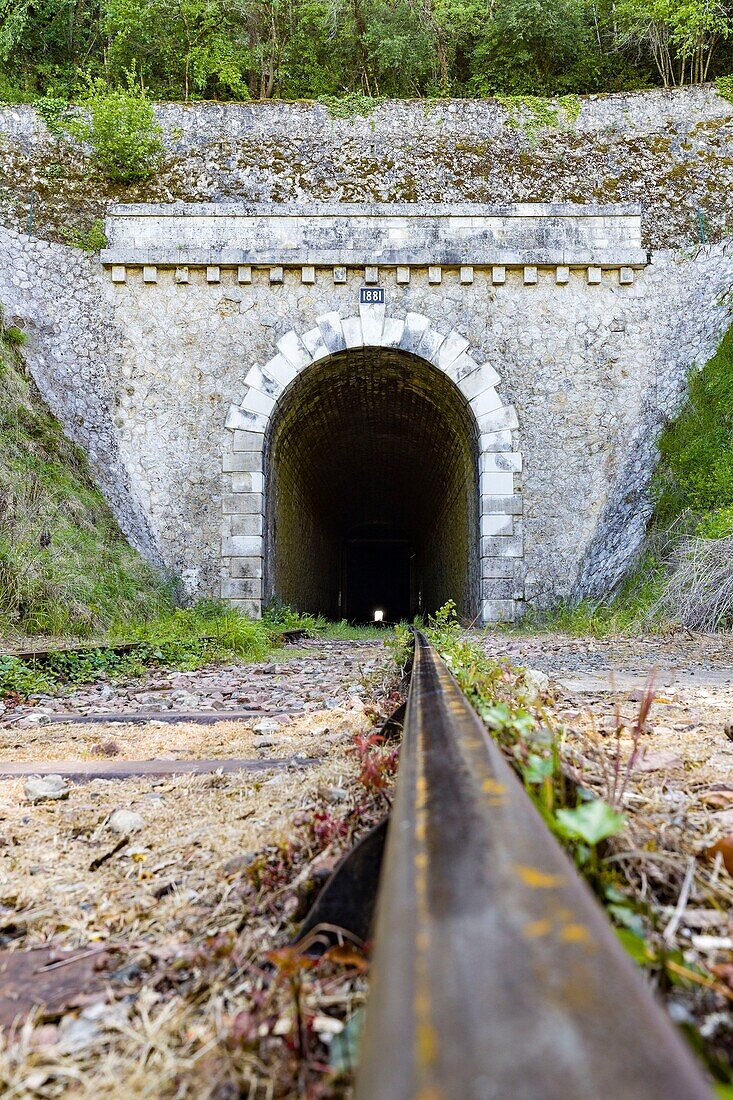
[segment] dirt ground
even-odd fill
[[[373,751],[386,759],[390,747],[365,748],[375,720],[395,703],[395,669],[385,648],[373,643],[317,643],[300,647],[271,665],[209,669],[179,677],[161,672],[129,685],[99,684],[4,715],[0,731],[0,764],[13,761],[244,758],[296,758],[296,763],[264,771],[68,783],[60,800],[30,802],[25,779],[0,779],[0,1027],[0,1095],[12,1097],[210,1097],[214,1099],[348,1096],[348,1070],[340,1077],[347,1034],[366,996],[366,963],[354,944],[305,973],[283,947],[341,852],[385,811],[383,794],[364,780],[364,752]],[[662,990],[676,1023],[694,1022],[721,1060],[731,1053],[733,990],[733,638],[596,639],[490,633],[481,642],[492,656],[536,670],[543,718],[557,733],[565,761],[579,781],[625,810],[628,823],[606,854],[682,967],[680,988]],[[63,723],[65,713],[95,714],[102,706],[122,713],[148,705],[151,717],[142,723]],[[214,724],[166,723],[155,712],[177,707],[212,709],[212,693],[222,713]],[[17,1004],[3,985],[3,961],[28,949],[27,982],[14,975]],[[53,974],[70,979],[42,1009],[26,1016],[27,1000]],[[121,809],[141,818],[129,835],[113,831],[111,816]],[[648,682],[653,699],[649,714],[637,729]],[[254,711],[245,721],[225,715],[243,703]],[[701,963],[715,981],[698,977]],[[21,1021],[8,1028],[15,1009]]]
[[[100,754],[118,760],[223,758],[317,758],[317,762],[251,772],[65,783],[61,799],[31,802],[25,778],[0,781],[0,952],[0,1093],[9,1097],[253,1097],[317,1095],[321,1080],[330,1079],[329,1046],[365,998],[364,959],[355,951],[323,962],[304,983],[295,1007],[289,957],[268,964],[267,951],[283,947],[341,853],[386,811],[382,796],[359,781],[364,749],[376,719],[393,707],[394,666],[384,648],[336,642],[324,657],[322,644],[283,654],[269,670],[261,712],[244,723],[225,718],[211,725],[161,723],[68,725],[47,719],[20,728],[11,720],[0,732],[0,761],[93,759]],[[187,690],[215,680],[227,690],[228,673],[220,669],[187,674]],[[228,679],[261,683],[261,666],[236,666]],[[24,951],[25,972],[10,971],[3,982],[3,959]],[[114,813],[139,815],[123,833],[114,829]],[[42,989],[46,1006],[26,1017],[35,989]],[[138,707],[139,685],[127,685],[130,708]],[[87,707],[92,688],[78,691],[79,707]],[[283,693],[297,713],[282,714]],[[37,707],[52,711],[56,702],[45,699]],[[301,1013],[308,1022],[305,1034],[297,1023]],[[73,693],[62,704],[73,713]],[[315,696],[328,704],[311,710]],[[277,706],[279,719],[267,716]]]

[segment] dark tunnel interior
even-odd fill
[[[477,429],[469,405],[453,382],[426,361],[402,351],[383,348],[346,350],[306,369],[287,389],[274,412],[266,444],[266,594],[303,611],[356,621],[371,621],[379,609],[387,622],[434,610],[451,597],[464,617],[473,618],[478,606],[478,514]]]

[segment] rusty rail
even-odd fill
[[[407,708],[397,792],[392,813],[377,907],[376,945],[361,1062],[356,1088],[356,1100],[709,1100],[712,1095],[703,1074],[622,949],[604,913],[551,834],[446,667],[422,634],[416,632],[414,666]]]

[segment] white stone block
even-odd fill
[[[142,270],[143,283],[157,283],[158,277],[157,266],[145,265]]]
[[[485,452],[480,455],[480,469],[482,473],[507,472],[521,472],[522,468],[522,452]]]
[[[113,283],[126,283],[126,269],[124,265],[113,265],[111,269],[111,279]]]
[[[511,516],[498,514],[482,514],[481,519],[481,533],[482,537],[491,536],[509,536],[513,534],[514,530],[514,524]]]
[[[602,281],[602,271],[600,267],[590,266],[587,270],[587,281],[589,285],[599,285]]]
[[[293,366],[298,372],[308,365],[313,361],[313,357],[308,349],[295,331],[291,330],[279,339],[276,346],[281,353]]]
[[[634,281],[634,270],[629,267],[621,267],[619,271],[619,281],[620,285],[631,285]]]
[[[497,431],[484,433],[480,438],[480,452],[502,451],[501,452],[513,451],[513,443],[512,432],[509,430],[501,430]]]
[[[316,276],[315,267],[312,265],[306,265],[301,268],[301,281],[303,284],[310,285],[316,283]]]
[[[364,282],[368,285],[378,284],[379,275],[378,266],[366,266],[364,274]]]
[[[428,266],[428,282],[432,285],[439,285],[442,281],[442,268],[438,266]]]
[[[448,366],[444,368],[445,374],[460,386],[461,381],[478,370],[479,364],[468,354],[464,352],[460,355]]]
[[[494,387],[500,382],[500,376],[490,363],[483,363],[477,369],[462,377],[458,383],[459,389],[469,401],[487,389]]]
[[[523,267],[523,279],[524,285],[535,285],[538,281],[538,270],[536,266],[532,265],[528,265]]]
[[[261,578],[263,574],[263,562],[261,557],[233,557],[229,559],[229,576],[233,579],[250,577],[255,578]],[[263,517],[236,517],[244,520],[248,520]]]
[[[346,267],[340,266],[333,267],[333,280],[334,284],[345,284],[347,281],[347,271]]]
[[[474,268],[471,266],[462,266],[460,269],[459,278],[461,285],[471,285],[474,281]]]
[[[481,557],[519,558],[523,557],[523,544],[521,536],[516,534],[512,536],[487,536],[481,538]]]
[[[321,330],[317,327],[304,333],[301,338],[304,345],[311,356],[314,363],[315,362],[326,357],[331,353],[323,341]]]
[[[481,498],[496,496],[511,496],[514,492],[514,473],[510,471],[495,470],[481,473],[479,477]]]
[[[570,270],[568,266],[561,266],[556,267],[555,278],[556,276],[556,283],[561,285],[569,283],[570,274]]]
[[[246,411],[261,415],[265,417],[269,417],[275,405],[274,399],[256,389],[250,388],[247,392],[240,406],[241,411]]]
[[[399,285],[407,285],[410,281],[410,268],[406,266],[398,266],[396,270],[396,283]]]
[[[442,370],[446,370],[460,356],[465,353],[469,346],[469,341],[462,335],[453,329],[447,336],[440,348],[438,365]]]
[[[259,366],[255,365],[249,371],[245,377],[244,382],[246,386],[258,391],[271,398],[274,402],[282,391],[283,387],[282,383],[267,373]]]
[[[298,371],[291,361],[282,354],[279,353],[267,362],[264,368],[268,375],[276,381],[284,388],[297,376]]]
[[[269,280],[270,284],[282,284],[284,280],[284,270],[282,266],[272,266],[269,271]]]
[[[504,406],[499,409],[479,418],[478,422],[481,433],[486,434],[504,430],[515,430],[519,427],[516,411],[513,406]]]
[[[415,353],[424,334],[430,323],[429,318],[423,315],[410,312],[405,316],[403,333],[400,343],[400,347],[404,350]]]
[[[486,557],[481,559],[481,571],[482,579],[489,579],[502,578],[506,579],[514,577],[515,565],[515,560],[507,558]]]
[[[488,388],[472,399],[470,402],[473,412],[477,419],[482,416],[495,411],[504,406],[502,401],[495,388]]]
[[[263,459],[261,449],[253,450],[247,451],[228,451],[224,453],[223,460],[223,472],[250,472],[261,471]]]
[[[178,284],[188,284],[190,280],[188,267],[177,267],[175,273],[175,282]]]
[[[485,622],[514,622],[516,617],[515,603],[511,600],[484,600],[482,603],[482,620]]]
[[[263,541],[260,536],[232,536],[222,540],[222,548],[224,556],[237,557],[262,557]]]
[[[237,472],[227,476],[231,478],[231,486],[233,495],[238,496],[243,504],[235,510],[239,513],[248,513],[261,514],[263,510],[262,483],[262,474]],[[256,480],[253,485],[253,478]]]
[[[262,616],[262,601],[253,599],[228,599],[227,603],[242,615],[254,620],[259,620]]]
[[[386,309],[385,305],[365,304],[360,304],[359,309],[363,342],[364,346],[381,347]]]
[[[238,265],[237,279],[240,284],[252,284],[252,269],[250,265]]]
[[[418,346],[416,352],[420,357],[437,366],[439,361],[439,352],[445,340],[445,335],[440,333],[435,329],[431,327],[426,329]]]
[[[349,317],[342,320],[341,325],[346,347],[347,348],[353,348],[362,347],[364,343],[360,317]]]
[[[257,452],[261,453],[264,447],[264,436],[262,432],[249,429],[251,430],[235,430],[233,434],[233,438],[231,447],[232,451],[238,453]]]
[[[404,330],[404,320],[400,318],[385,317],[382,338],[382,346],[396,348],[400,346]]]
[[[225,423],[225,427],[230,430],[243,429],[249,429],[249,424],[245,415],[237,404],[232,404],[229,409]]]
[[[336,311],[333,311],[316,318],[317,324],[321,333],[322,341],[328,349],[331,354],[346,349],[346,343],[342,327],[340,314]]]
[[[206,271],[206,275],[207,283],[220,283],[220,266],[207,266]]]
[[[238,599],[251,600],[261,600],[262,581],[258,578],[230,578],[223,581],[221,590],[223,599],[228,600]]]
[[[492,283],[495,285],[503,285],[506,281],[506,270],[505,266],[499,265],[492,266]]]
[[[523,499],[521,493],[512,493],[508,495],[482,495],[481,500],[481,513],[487,515],[493,514],[500,515],[522,516],[523,512]]]

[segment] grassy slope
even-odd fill
[[[679,585],[672,584],[670,574],[694,552],[702,564],[720,544],[718,540],[733,538],[733,326],[724,338],[714,357],[691,378],[687,402],[678,418],[664,430],[660,443],[660,461],[652,484],[657,506],[648,531],[647,549],[638,567],[614,594],[601,600],[582,600],[578,605],[558,607],[551,615],[529,623],[579,633],[613,634],[658,625],[667,618],[688,617],[689,607],[678,617]],[[717,625],[730,628],[731,620],[725,615]],[[700,603],[692,592],[690,604]],[[715,584],[722,583],[719,568]],[[733,582],[733,560],[729,571]],[[685,548],[680,560],[680,546]],[[694,576],[689,583],[698,583]]]
[[[100,492],[94,485],[84,454],[67,440],[58,422],[49,412],[23,366],[21,355],[22,332],[4,327],[0,330],[0,609],[0,638],[18,634],[88,635],[109,629],[116,621],[146,618],[172,606],[168,584],[128,546]]]

